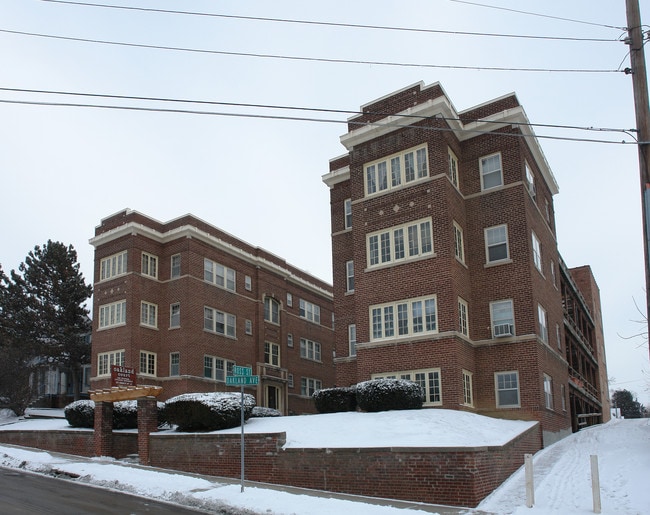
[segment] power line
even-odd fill
[[[422,68],[449,69],[480,71],[540,72],[573,73],[622,73],[619,69],[560,69],[538,68],[520,68],[473,66],[426,64],[360,60],[355,60],[328,58],[321,58],[270,54],[237,52],[155,45],[120,42],[105,40],[83,38],[37,33],[4,29],[0,29],[2,33],[69,41],[139,48],[185,52],[242,57],[250,57],[308,62],[322,62],[338,64],[361,64],[377,66],[409,67]]]
[[[495,37],[530,39],[587,42],[618,42],[619,39],[566,37],[558,36],[540,36],[520,34],[511,34],[476,32],[416,28],[393,26],[335,22],[264,17],[235,15],[189,11],[112,5],[108,4],[87,2],[78,2],[66,0],[40,0],[44,2],[122,10],[171,14],[228,19],[282,23],[346,28],[379,30],[437,34],[472,36]]]

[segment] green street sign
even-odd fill
[[[251,376],[252,374],[252,368],[250,367],[236,366],[237,365],[233,366],[232,374],[235,376]]]
[[[226,376],[226,385],[230,386],[253,385],[259,385],[259,375],[249,375],[247,376]]]

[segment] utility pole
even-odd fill
[[[644,246],[646,289],[646,317],[648,325],[648,335],[650,336],[650,197],[650,110],[646,68],[643,43],[644,35],[641,24],[639,0],[626,0],[626,8],[628,35],[626,41],[630,49],[630,69],[625,73],[631,73],[632,77],[636,117],[642,206]]]

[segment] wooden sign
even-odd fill
[[[111,386],[115,387],[118,386],[136,386],[136,373],[134,368],[126,367],[122,366],[112,365],[111,368]]]

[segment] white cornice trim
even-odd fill
[[[290,270],[261,257],[256,256],[221,239],[191,225],[184,225],[163,233],[142,224],[131,222],[125,224],[98,235],[90,239],[89,243],[96,248],[122,237],[133,235],[141,235],[163,244],[181,238],[193,238],[204,242],[217,249],[239,258],[247,262],[278,274],[290,281],[300,285],[313,292],[329,299],[333,297],[331,292],[296,275]]]
[[[332,171],[329,173],[322,176],[322,181],[331,189],[337,184],[345,181],[350,179],[350,166],[345,166],[345,167]]]

